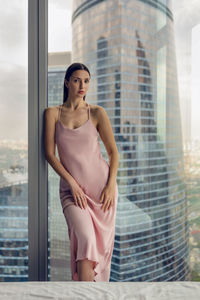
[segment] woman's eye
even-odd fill
[[[74,82],[80,81],[78,79],[74,79]],[[85,83],[89,83],[89,80],[86,80]]]

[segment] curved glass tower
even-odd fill
[[[112,260],[110,281],[168,281],[187,280],[189,272],[189,258],[187,212],[187,205],[185,193],[181,126],[177,78],[174,38],[173,31],[173,18],[170,8],[170,1],[148,0],[73,0],[72,29],[73,36],[72,55],[72,62],[82,62],[89,67],[91,74],[91,83],[86,99],[89,103],[104,106],[110,118],[120,157],[117,182],[119,187],[119,195],[117,213],[115,242]],[[100,139],[103,154],[106,154],[105,149]]]

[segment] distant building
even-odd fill
[[[28,198],[27,171],[21,166],[16,167],[12,166],[8,170],[4,170],[0,175],[0,199],[1,203],[0,208],[0,282],[24,281],[28,281]]]
[[[48,53],[48,106],[52,106],[62,104],[63,102],[63,90],[64,78],[66,70],[71,63],[71,52],[69,51],[67,52],[62,52]]]
[[[91,84],[86,99],[89,103],[103,106],[109,115],[120,156],[118,175],[119,197],[116,224],[116,231],[110,281],[169,281],[186,280],[189,272],[189,259],[188,238],[187,209],[185,192],[181,124],[179,104],[175,50],[173,30],[173,16],[170,9],[171,1],[146,0],[92,1],[79,0],[73,2],[72,27],[72,62],[81,62],[87,65],[91,73]],[[102,151],[105,155],[105,150],[101,142]]]

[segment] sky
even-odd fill
[[[200,132],[200,119],[199,121],[200,109],[199,101],[200,93],[200,24],[199,24],[194,27],[193,26],[192,35],[192,45],[191,71],[191,84],[192,112],[191,110],[192,118],[192,130],[193,136],[199,136]]]
[[[180,104],[184,103],[187,98],[191,96],[191,134],[192,140],[196,139],[200,140],[200,120],[199,116],[200,106],[200,102],[198,98],[199,93],[198,86],[200,86],[200,75],[197,71],[200,67],[200,48],[199,39],[200,41],[200,30],[195,28],[195,38],[192,38],[194,34],[192,28],[199,27],[194,25],[200,24],[200,0],[172,0],[172,10],[174,18],[174,30],[175,36],[176,56],[178,76],[179,96]],[[186,116],[189,110],[187,105],[181,105],[181,110],[184,116]],[[188,42],[188,33],[190,33],[191,40],[192,41]],[[189,68],[191,72],[191,76],[187,75],[189,74],[188,70]],[[190,81],[191,87],[188,86]],[[190,27],[190,32],[188,30]],[[184,124],[184,118],[183,121]]]
[[[12,139],[18,137],[18,140],[23,139],[27,140],[27,97],[28,93],[27,89],[28,77],[27,71],[28,59],[28,21],[27,17],[28,5],[28,0],[14,0],[10,1],[0,0],[0,66],[1,70],[0,75],[0,128],[7,128],[0,131],[0,141],[3,139]],[[71,17],[72,7],[72,0],[48,0],[48,52],[71,51],[72,47]],[[184,82],[187,76],[187,66],[184,65],[185,54],[180,50],[185,48],[185,31],[187,26],[192,26],[194,20],[199,20],[200,0],[173,0],[172,5],[175,22],[175,38],[177,53],[177,63],[179,83],[179,89],[184,90]],[[200,106],[197,100],[198,90],[193,94],[192,113],[193,131],[194,137],[197,136],[200,126],[199,116]],[[193,39],[193,52],[196,56],[195,61],[196,66],[200,69],[199,60],[194,49],[199,49],[199,44]],[[200,82],[199,74],[193,71],[191,80],[197,86],[196,82]],[[200,32],[197,28],[196,35]],[[185,23],[185,27],[179,25]]]
[[[16,0],[8,1],[0,0],[0,71],[0,143],[2,139],[27,140],[27,86],[28,82],[27,69],[28,52],[27,37],[27,1],[23,0]]]
[[[10,1],[0,0],[0,71],[0,129],[0,143],[4,140],[10,140],[14,139],[20,142],[27,141],[28,135],[28,102],[27,104],[28,91],[27,87],[28,83],[28,0],[12,0]],[[48,52],[71,51],[72,46],[71,39],[71,22],[72,0],[49,0],[48,5],[49,13],[48,18],[49,22],[48,27]]]
[[[72,51],[72,33],[71,26],[72,4],[72,0],[49,0],[48,3],[48,34],[50,38],[49,37],[48,44],[48,51],[51,52],[68,51]]]

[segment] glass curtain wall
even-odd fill
[[[105,1],[73,0],[72,29],[72,61],[83,61],[91,71],[92,85],[87,97],[89,103],[103,106],[109,115],[112,125],[120,156],[118,175],[119,197],[117,214],[115,242],[111,270],[111,281],[162,281],[185,280],[189,273],[189,260],[187,210],[185,191],[181,126],[174,38],[173,15],[171,9],[171,1],[162,0]],[[106,155],[104,147],[101,142],[102,152]]]
[[[174,20],[170,1],[166,0],[99,1],[85,0],[74,0],[70,8],[67,3],[61,5],[57,1],[49,0],[49,39],[51,39],[48,58],[48,106],[60,105],[63,100],[63,81],[66,68],[73,62],[82,62],[88,66],[91,73],[91,83],[87,98],[88,103],[103,106],[106,110],[110,118],[120,157],[120,161],[117,180],[119,189],[119,196],[117,212],[115,242],[111,270],[110,281],[168,281],[187,280],[189,273],[189,259],[187,209],[184,175],[183,147],[175,49],[174,32]],[[50,253],[49,280],[71,280],[70,265],[70,251],[67,227],[60,204],[59,195],[59,177],[49,165],[49,247]],[[59,24],[67,24],[69,17],[72,28],[72,51],[63,51],[56,43],[56,35],[61,35],[62,30]],[[103,144],[99,138],[102,152],[107,158]],[[62,39],[68,41],[68,37],[63,35]],[[71,15],[66,12],[71,10]]]

